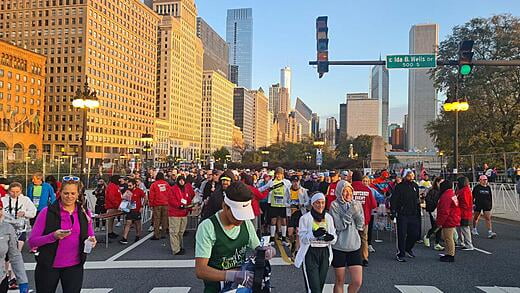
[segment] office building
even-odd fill
[[[320,138],[320,118],[317,113],[312,113],[311,124],[311,132],[313,139],[317,140],[318,139]]]
[[[228,68],[228,79],[233,83],[236,85],[238,84],[238,66],[236,65],[232,65],[230,64]]]
[[[400,125],[396,123],[393,123],[389,125],[387,131],[389,132],[387,132],[389,135],[389,141],[391,141],[390,137],[391,137],[392,130],[397,128],[401,127]]]
[[[437,93],[430,75],[429,69],[414,69],[409,71],[408,100],[408,122],[406,134],[407,134],[407,147],[411,150],[434,150],[434,145],[432,140],[425,128],[428,122],[435,120],[437,115]],[[409,54],[431,54],[436,53],[438,45],[438,38],[439,26],[436,24],[425,24],[421,25],[415,25],[411,27],[409,34]]]
[[[0,161],[23,161],[27,155],[33,158],[42,153],[43,116],[44,110],[45,72],[46,57],[37,53],[17,47],[4,41],[0,41]]]
[[[387,69],[383,65],[372,66],[370,85],[370,98],[377,99],[382,101],[381,113],[382,121],[382,129],[381,134],[383,137],[385,142],[388,142],[389,132],[388,133],[389,113],[389,74]]]
[[[197,17],[197,35],[202,41],[204,50],[203,61],[203,67],[204,71],[210,70],[215,71],[228,78],[229,66],[229,48],[225,40],[208,24],[201,17]]]
[[[253,94],[254,100],[254,116],[253,139],[253,145],[255,149],[266,147],[270,145],[269,134],[269,130],[271,122],[269,120],[269,102],[262,88],[258,90],[250,92]]]
[[[197,10],[193,0],[154,0],[151,7],[162,17],[158,33],[158,48],[157,85],[157,118],[167,120],[170,124],[170,133],[169,137],[171,148],[169,153],[173,157],[190,161],[200,157],[201,145],[202,74],[203,70],[203,45],[201,40],[197,35]]]
[[[215,151],[223,147],[227,148],[228,150],[232,150],[232,134],[234,125],[233,114],[234,84],[229,81],[226,77],[219,72],[213,71],[204,71],[203,76],[202,94],[203,98],[202,109],[202,121],[201,125],[202,131],[202,159],[207,159]]]
[[[251,8],[244,8],[240,9],[231,9],[227,11],[226,38],[229,48],[229,64],[238,66],[238,86],[250,89],[252,88],[252,79],[253,29],[253,13]]]
[[[287,89],[287,92],[288,98],[285,102],[289,103],[285,107],[290,110],[291,108],[291,100],[292,96],[291,93],[292,93],[291,89],[292,89],[291,85],[292,77],[292,73],[291,68],[286,66],[287,67],[285,67],[281,69],[280,78],[280,86]]]
[[[239,127],[242,132],[243,136],[244,144],[247,149],[254,149],[254,142],[255,110],[255,99],[253,93],[245,88],[240,87],[234,89],[233,116],[235,125]]]
[[[336,145],[337,122],[336,118],[332,117],[328,117],[326,123],[325,142],[325,144],[332,147]]]
[[[371,99],[368,97],[368,93],[354,93],[352,94],[347,94],[346,107],[347,116],[346,125],[347,129],[346,132],[348,137],[356,138],[357,136],[362,135],[380,136],[382,132],[381,123],[382,125],[381,113],[382,101],[377,99]]]
[[[270,86],[269,91],[269,111],[273,113],[273,115],[277,115],[280,111],[279,103],[280,95],[280,84],[278,83]]]
[[[43,150],[56,158],[61,155],[62,151],[76,156],[80,153],[82,125],[82,111],[71,106],[76,90],[83,87],[85,81],[96,92],[100,103],[99,108],[87,112],[87,156],[90,167],[98,167],[103,159],[113,159],[129,153],[139,152],[145,144],[140,139],[145,132],[154,133],[154,127],[156,96],[157,28],[160,17],[138,0],[130,0],[123,2],[114,0],[98,1],[75,0],[77,1],[9,1],[10,8],[0,10],[0,38],[48,57],[46,66]]]
[[[299,96],[296,100],[295,108],[294,113],[295,111],[295,116],[298,123],[301,124],[301,131],[302,139],[307,139],[311,138],[311,129],[312,111],[303,101]]]
[[[342,103],[341,105],[340,103],[339,121],[340,119],[339,128],[339,134],[340,138],[346,138],[347,136],[347,105],[346,103]]]
[[[396,150],[404,150],[405,134],[404,129],[400,127],[392,129],[391,135],[391,139],[390,141],[393,149]]]

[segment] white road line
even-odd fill
[[[322,293],[333,293],[334,284],[325,284],[324,288],[323,289]],[[344,292],[347,292],[348,290],[348,286],[346,283],[344,286]]]
[[[153,288],[149,293],[188,293],[191,289],[191,287],[161,287],[163,288],[155,287],[157,288]]]
[[[153,233],[154,232],[150,233],[138,241],[134,243],[125,249],[114,255],[105,261],[114,261],[135,248],[147,240],[152,237]]]
[[[81,293],[108,293],[112,291],[114,289],[110,288],[98,288],[94,289],[83,289],[82,288]]]
[[[492,253],[488,251],[474,247],[475,250],[483,253],[488,255],[492,255]]]
[[[144,260],[122,261],[89,261],[85,263],[84,267],[86,270],[101,269],[138,269],[171,268],[195,268],[195,259],[188,259],[186,260]],[[285,263],[282,258],[277,257],[269,261],[272,266],[286,266],[290,264]],[[26,263],[25,266],[26,271],[34,271],[37,263]]]
[[[491,287],[477,286],[477,288],[485,292],[490,293],[520,293],[520,288],[516,287],[496,287],[498,286]]]
[[[404,293],[443,293],[443,291],[442,291],[437,288],[433,286],[420,286],[400,285],[395,285],[395,288]]]

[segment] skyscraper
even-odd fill
[[[346,132],[348,137],[352,137],[354,138],[360,135],[381,135],[382,131],[381,122],[381,100],[371,99],[368,97],[368,93],[356,93],[352,94],[347,94],[346,106],[347,118],[346,125],[347,129]]]
[[[262,88],[258,88],[260,89],[251,92],[254,98],[254,116],[253,139],[253,144],[255,149],[268,146],[270,145],[270,141],[268,136],[270,131],[271,123],[269,120],[269,109],[268,111],[269,104],[268,99],[265,94]]]
[[[229,79],[228,75],[229,67],[229,48],[225,40],[207,23],[201,17],[197,17],[197,35],[202,41],[204,49],[203,68],[205,70],[210,70],[218,72]]]
[[[311,129],[312,137],[315,139],[319,139],[320,137],[320,118],[317,113],[312,113],[311,124]]]
[[[238,86],[250,89],[252,88],[252,64],[253,42],[253,15],[252,8],[244,8],[240,9],[231,9],[227,11],[226,38],[229,48],[229,64],[238,66]]]
[[[292,95],[291,97],[292,90],[291,86],[292,74],[291,68],[286,66],[287,67],[285,67],[281,69],[280,80],[280,86],[287,89],[288,97],[287,101],[288,105],[285,107],[290,110],[291,108],[291,101]]]
[[[340,119],[339,136],[342,137],[347,137],[347,105],[346,103],[342,103],[341,105],[340,103]]]
[[[255,112],[255,99],[253,93],[244,87],[234,88],[233,115],[234,120],[236,126],[240,127],[243,134],[244,145],[249,149],[254,149],[254,138]]]
[[[381,134],[386,142],[388,142],[389,132],[388,134],[389,112],[389,74],[387,69],[383,65],[372,66],[370,88],[371,98],[381,100],[382,104],[381,110],[382,124],[381,126],[382,128]]]
[[[0,38],[41,54],[48,56],[46,67],[44,128],[43,133],[43,151],[54,157],[61,155],[61,151],[79,153],[81,143],[82,121],[82,111],[72,107],[73,93],[87,81],[91,89],[96,91],[100,104],[99,108],[89,111],[87,115],[87,158],[92,162],[89,166],[99,166],[103,159],[117,158],[130,152],[141,150],[144,145],[140,137],[147,132],[154,133],[156,98],[157,28],[160,17],[138,0],[125,1],[125,9],[121,8],[122,1],[112,0],[103,1],[103,5],[98,1],[75,0],[77,1],[9,1],[17,7],[3,9],[0,14]],[[17,19],[16,26],[14,20],[15,14]]]
[[[430,78],[429,69],[414,69],[409,71],[408,106],[408,122],[406,134],[407,136],[407,147],[411,150],[432,150],[434,147],[433,141],[425,129],[426,124],[436,118],[437,112],[437,92],[433,84],[433,80]],[[438,34],[439,28],[437,24],[424,24],[412,26],[409,33],[409,54],[427,54],[436,53],[438,46]]]
[[[325,143],[329,146],[334,146],[336,143],[337,122],[336,118],[332,117],[328,117],[327,120],[325,136]]]
[[[311,136],[311,129],[312,111],[303,101],[303,100],[298,97],[296,101],[295,108],[295,117],[298,123],[301,124],[301,132],[302,138],[310,138]]]

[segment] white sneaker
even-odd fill
[[[121,225],[121,222],[119,221],[118,221],[115,226],[118,227],[122,226]]]
[[[370,253],[375,253],[376,251],[371,244],[370,246],[369,244],[368,249]]]
[[[153,232],[154,231],[154,227],[152,226],[151,226],[148,228],[148,232]]]
[[[423,238],[424,245],[427,247],[430,247],[430,239],[425,235]]]
[[[472,231],[472,235],[479,235],[479,234],[476,228],[473,228]]]
[[[99,232],[100,230],[99,226],[98,228],[97,226],[94,230],[96,231],[94,232]]]
[[[489,231],[488,233],[488,237],[489,239],[493,239],[496,238],[497,234],[495,232]]]
[[[435,250],[438,251],[442,251],[446,248],[440,245],[441,244],[436,244],[434,247]]]
[[[105,231],[106,230],[105,226],[102,226],[101,229],[101,231]]]

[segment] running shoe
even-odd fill
[[[275,237],[271,236],[270,239],[270,244],[273,245],[275,244]]]
[[[148,228],[148,232],[153,232],[154,231],[154,227],[152,226],[151,226]]]
[[[446,248],[440,245],[441,244],[436,244],[434,247],[435,250],[438,251],[442,251]]]
[[[371,244],[370,246],[369,244],[368,249],[370,253],[375,253],[376,251]]]
[[[411,251],[405,251],[405,255],[410,258],[414,258],[416,257],[414,253],[412,252],[414,251],[409,250]]]
[[[430,247],[430,239],[425,235],[423,238],[424,245],[427,247]]]
[[[405,260],[404,257],[401,257],[398,255],[397,254],[396,259],[398,262],[406,262],[406,258]]]
[[[118,242],[124,245],[127,245],[128,244],[128,240],[125,238],[123,238]]]
[[[488,234],[488,239],[492,239],[496,238],[497,234],[495,232],[489,231]]]
[[[287,242],[287,238],[282,236],[281,238],[282,244],[282,245],[287,247],[291,245],[290,244],[288,240]]]
[[[443,255],[445,256],[441,256],[440,259],[441,262],[453,262],[455,261],[454,256],[448,255]]]
[[[479,234],[476,228],[473,228],[472,231],[472,235],[479,235]]]
[[[121,221],[118,221],[115,226],[118,227],[122,226],[121,225]]]
[[[18,287],[17,283],[16,278],[14,278],[10,280],[9,283],[9,290],[14,290],[18,289]]]

